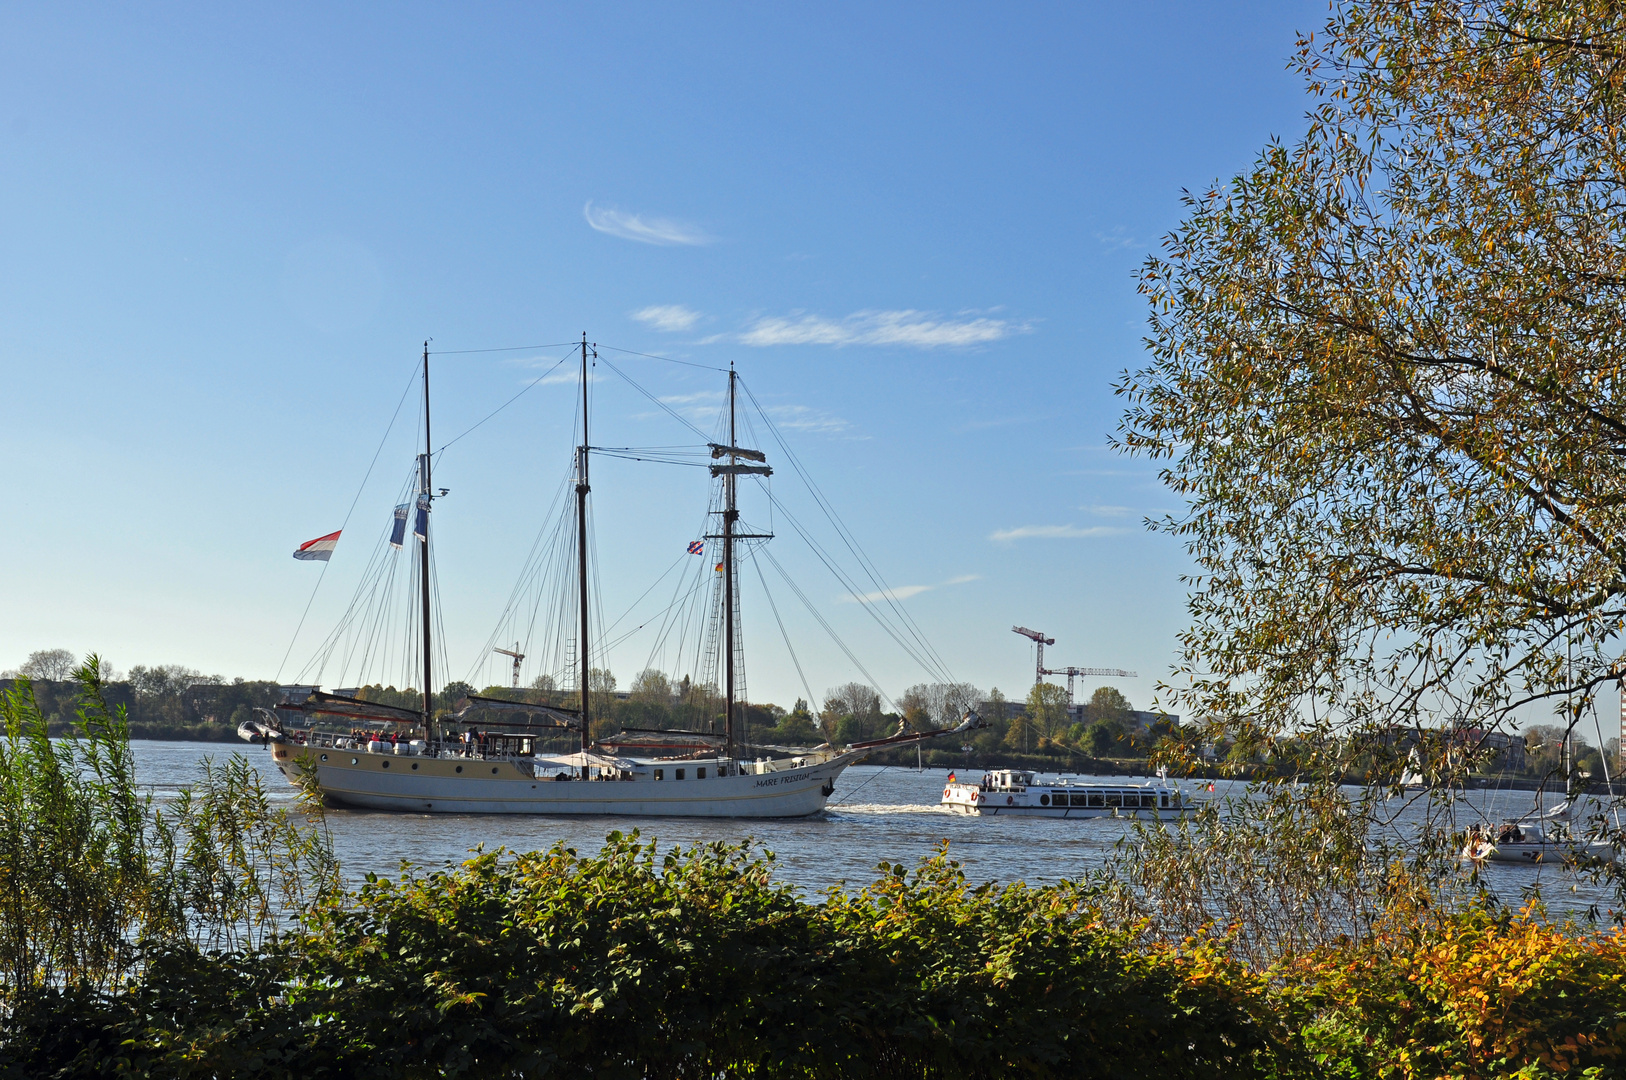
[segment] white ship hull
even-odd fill
[[[316,782],[329,804],[344,807],[420,813],[579,815],[658,817],[777,818],[808,816],[822,811],[840,774],[864,755],[850,752],[799,764],[746,762],[729,769],[721,761],[638,762],[619,779],[554,779],[544,763],[524,758],[437,757],[302,746],[280,742],[272,745],[273,761],[291,782],[297,782],[301,760],[316,767]]]

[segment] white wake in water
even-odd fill
[[[931,814],[948,815],[952,812],[939,805],[867,803],[854,803],[852,804],[827,804],[826,811],[831,812],[884,815],[907,814]]]

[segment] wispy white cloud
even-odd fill
[[[1122,226],[1114,228],[1110,233],[1094,233],[1095,239],[1103,246],[1109,249],[1121,249],[1135,246],[1138,242],[1132,237],[1127,235]]]
[[[840,319],[797,313],[787,316],[767,316],[754,321],[738,337],[742,344],[757,346],[814,345],[898,345],[919,348],[959,347],[988,343],[1028,330],[1027,324],[980,315],[944,318],[929,312],[906,310],[863,310]]]
[[[1073,525],[1035,525],[996,531],[990,535],[989,539],[996,542],[1009,542],[1022,539],[1043,538],[1089,538],[1124,534],[1133,531],[1122,527],[1110,526],[1097,526],[1081,527]]]
[[[697,226],[667,218],[647,217],[640,214],[624,212],[613,208],[595,207],[590,200],[584,207],[584,216],[588,224],[595,230],[626,239],[662,246],[696,246],[711,243],[713,239]]]
[[[883,590],[859,594],[845,594],[839,598],[841,602],[854,602],[869,603],[889,600],[904,600],[928,591],[979,580],[981,575],[971,574],[958,576],[936,584],[912,585],[894,587],[889,590]]]
[[[665,332],[681,332],[691,329],[702,317],[700,313],[679,304],[672,305],[657,305],[646,307],[632,314],[632,318],[653,328]]]
[[[823,411],[800,405],[773,406],[766,410],[780,427],[793,430],[832,434],[843,432],[850,426],[847,420]]]
[[[1120,518],[1130,516],[1136,512],[1129,507],[1110,505],[1092,505],[1079,508],[1095,516]]]
[[[693,424],[704,428],[716,422],[724,403],[724,393],[720,391],[699,391],[694,393],[661,396],[658,400]]]

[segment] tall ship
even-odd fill
[[[367,698],[362,692],[305,686],[238,732],[244,739],[266,745],[272,762],[291,783],[313,782],[329,805],[399,812],[772,818],[805,816],[822,811],[845,769],[877,751],[957,733],[981,724],[969,709],[955,726],[911,732],[839,745],[760,746],[740,738],[745,705],[737,691],[741,625],[736,564],[739,543],[769,536],[742,531],[737,489],[740,477],[772,475],[765,452],[739,444],[737,373],[728,368],[726,439],[706,444],[707,467],[720,495],[708,516],[714,530],[688,548],[691,553],[717,552],[718,593],[713,638],[721,679],[719,722],[698,728],[627,728],[595,740],[593,724],[609,695],[595,689],[589,537],[590,463],[594,449],[588,437],[589,360],[598,356],[583,334],[579,347],[581,412],[572,469],[574,582],[572,692],[539,702],[519,691],[520,648],[494,650],[514,658],[514,695],[468,694],[437,712],[431,684],[435,655],[429,520],[435,493],[429,405],[429,348],[422,354],[423,452],[417,455],[413,497],[397,507],[390,546],[414,545],[423,688],[417,708]],[[321,539],[330,551],[338,534]]]

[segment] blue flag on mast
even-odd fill
[[[399,549],[403,547],[407,518],[411,504],[400,504],[394,508],[394,519],[390,541],[392,547]]]
[[[427,540],[427,528],[430,505],[430,498],[428,494],[422,493],[417,496],[417,511],[414,532],[414,536],[421,540]]]

